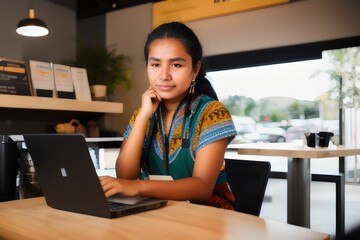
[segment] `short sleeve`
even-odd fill
[[[126,139],[128,138],[131,131],[137,115],[138,114],[140,109],[136,109],[138,110],[135,110],[131,118],[130,119],[126,129],[123,135],[123,138]]]
[[[218,140],[227,138],[229,144],[237,133],[233,122],[230,114],[227,108],[221,102],[217,101],[211,101],[205,108],[202,112],[200,119],[202,119],[201,124],[198,125],[200,133],[196,150],[197,151],[207,145]]]

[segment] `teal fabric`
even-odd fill
[[[158,119],[150,144],[148,157],[146,160],[146,166],[149,174],[160,175],[167,175],[166,164],[163,157],[165,152],[163,137],[168,137],[169,143],[169,174],[175,179],[187,178],[192,176],[194,166],[196,157],[196,152],[200,149],[213,142],[222,139],[227,138],[229,142],[235,137],[236,131],[229,112],[221,102],[214,100],[209,97],[204,95],[200,95],[194,99],[191,105],[191,112],[190,116],[186,118],[185,125],[183,129],[185,112],[185,101],[180,105],[174,116],[169,135],[162,134],[162,126],[159,126],[160,119]],[[135,120],[137,112],[135,112],[133,117],[129,124],[123,138],[127,138],[131,131],[132,125]],[[226,176],[224,171],[220,171],[216,185],[226,182]],[[189,147],[182,144],[187,136],[189,140]],[[143,173],[140,178],[144,178]]]

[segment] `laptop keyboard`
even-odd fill
[[[111,211],[116,211],[126,207],[130,205],[127,204],[119,203],[112,202],[108,202],[108,205]]]

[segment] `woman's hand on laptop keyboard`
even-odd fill
[[[100,176],[99,179],[106,197],[109,197],[115,194],[121,194],[127,196],[137,196],[139,195],[140,181],[138,180],[128,180],[116,178],[109,176]]]

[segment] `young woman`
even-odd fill
[[[233,210],[231,203],[234,199],[228,187],[223,166],[226,147],[236,134],[230,114],[224,105],[218,101],[215,92],[206,78],[202,63],[202,48],[198,39],[192,30],[182,23],[172,22],[159,26],[149,34],[144,50],[150,87],[143,93],[141,107],[134,112],[124,136],[124,140],[116,164],[117,178],[106,176],[100,178],[105,195],[121,194],[129,196],[142,196],[173,200],[184,200]],[[168,180],[153,180],[152,175],[167,175],[172,178]]]

